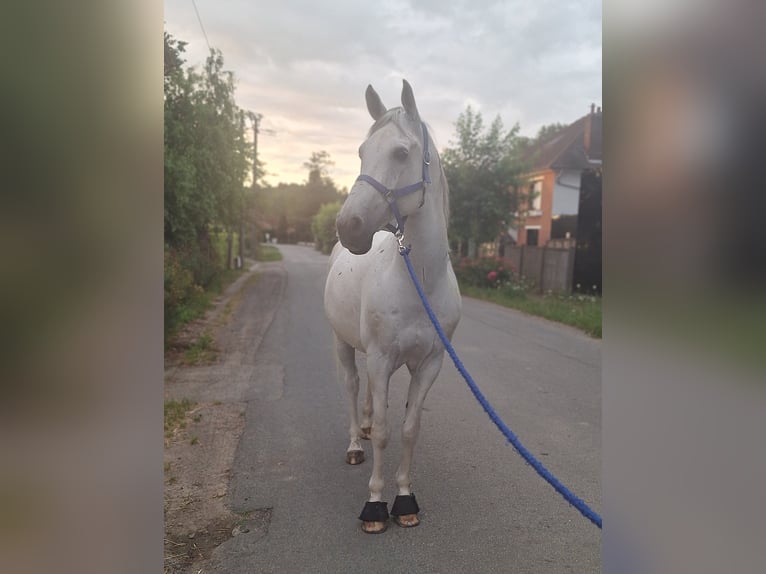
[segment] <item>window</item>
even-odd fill
[[[526,231],[527,235],[527,239],[526,244],[530,246],[537,246],[539,239],[539,228],[527,228]]]
[[[530,207],[529,210],[529,215],[541,215],[542,184],[542,180],[538,180],[531,183],[529,190],[530,197],[529,202]]]

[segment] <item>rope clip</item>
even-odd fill
[[[410,250],[410,246],[405,246],[404,241],[403,230],[396,230],[395,237],[397,241],[398,245],[398,250],[401,256],[402,255],[408,254]]]

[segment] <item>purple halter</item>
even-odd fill
[[[423,156],[422,177],[422,181],[397,189],[391,190],[372,177],[365,174],[360,174],[356,181],[363,181],[373,186],[376,190],[382,194],[396,220],[396,228],[390,223],[384,228],[400,238],[403,234],[404,224],[406,221],[406,216],[402,217],[397,206],[397,199],[418,191],[422,189],[425,195],[426,186],[431,182],[428,168],[430,165],[430,155],[428,143],[429,139],[425,123],[421,122],[423,134]]]

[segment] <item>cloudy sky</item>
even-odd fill
[[[508,128],[518,121],[524,135],[534,135],[541,125],[554,122],[571,123],[588,111],[591,101],[601,106],[601,0],[388,0],[369,3],[356,0],[258,2],[241,0],[195,0],[210,45],[222,51],[226,67],[237,77],[237,101],[240,107],[263,114],[258,148],[260,159],[265,162],[269,183],[304,181],[308,175],[302,165],[314,151],[327,150],[335,162],[329,173],[339,186],[350,187],[359,171],[358,147],[372,122],[365,107],[364,90],[371,82],[388,108],[400,105],[402,77],[411,82],[421,115],[432,127],[438,147],[443,149],[453,138],[455,120],[469,103],[489,122],[499,113]],[[187,43],[186,64],[202,67],[208,48],[192,0],[165,0],[165,30]]]

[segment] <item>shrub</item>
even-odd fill
[[[455,273],[461,285],[466,286],[497,290],[511,296],[524,296],[533,287],[526,279],[518,274],[508,262],[499,257],[483,257],[479,258],[461,258],[454,267]]]
[[[224,266],[225,257],[220,257],[218,250],[213,242],[210,238],[203,238],[198,246],[192,246],[180,254],[184,266],[192,271],[194,282],[204,288],[207,288],[219,273],[223,270]]]
[[[337,215],[342,206],[341,202],[333,202],[331,203],[323,204],[312,219],[311,228],[314,235],[315,244],[315,248],[325,254],[329,254],[337,240],[336,226],[335,223]]]
[[[514,280],[514,273],[512,268],[507,262],[500,258],[494,257],[484,257],[480,258],[462,258],[455,267],[455,271],[458,278],[461,283],[478,287],[489,288],[497,288],[504,284]]]
[[[164,252],[164,316],[166,332],[176,324],[180,313],[184,305],[195,293],[197,289],[195,285],[192,271],[182,265],[182,258],[176,250],[166,248]]]
[[[191,271],[183,267],[181,260],[176,251],[168,249],[166,249],[164,255],[164,298],[166,306],[175,307],[186,299],[190,295],[194,288],[193,275]]]

